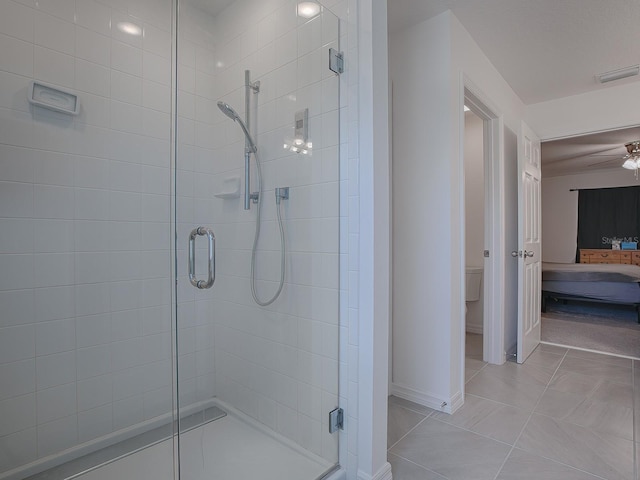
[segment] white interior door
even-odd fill
[[[539,344],[541,327],[540,316],[541,272],[541,196],[540,141],[535,134],[526,124],[522,123],[520,135],[518,139],[518,172],[519,176],[518,189],[518,331],[517,352],[517,362],[522,364]]]

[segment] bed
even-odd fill
[[[579,263],[571,264],[552,263],[542,262],[542,312],[546,312],[547,303],[549,299],[566,301],[575,300],[629,305],[634,307],[638,315],[638,323],[640,323],[640,266],[619,264],[583,264]]]

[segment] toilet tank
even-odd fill
[[[478,301],[480,297],[481,284],[483,273],[483,267],[469,267],[469,265],[466,269],[466,277],[465,281],[466,289],[466,297],[465,299],[467,302],[472,301]]]

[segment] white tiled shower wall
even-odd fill
[[[63,0],[44,2],[7,0],[0,18],[0,123],[0,239],[2,267],[0,277],[0,350],[5,354],[0,360],[0,465],[9,468],[170,409],[168,247],[170,24],[170,2],[109,0],[98,2]],[[178,218],[181,238],[198,222],[214,226],[220,238],[218,264],[221,291],[211,297],[181,283],[179,295],[181,389],[183,404],[215,394],[309,448],[334,460],[334,439],[324,437],[327,406],[335,404],[337,364],[337,297],[329,281],[337,248],[322,241],[319,256],[289,249],[287,277],[297,284],[285,287],[283,307],[276,304],[259,317],[251,304],[247,280],[253,222],[235,207],[210,196],[220,190],[220,179],[241,174],[242,137],[238,127],[218,113],[214,102],[222,97],[243,114],[242,82],[245,67],[263,82],[260,98],[259,127],[291,125],[294,108],[280,93],[294,80],[299,105],[306,93],[298,90],[298,75],[264,63],[280,54],[280,47],[309,48],[279,24],[278,12],[294,2],[254,2],[254,13],[237,10],[251,2],[239,2],[226,13],[236,18],[220,17],[213,35],[223,49],[224,75],[210,82],[221,67],[210,63],[219,45],[197,32],[204,17],[187,15],[181,20],[179,130]],[[323,174],[323,156],[315,153],[308,182],[296,185],[290,158],[267,155],[265,168],[266,198],[274,198],[269,176],[291,178],[292,196],[307,200],[285,204],[284,218],[303,222],[308,207],[318,221],[334,221],[317,199],[340,187],[340,405],[347,407],[347,431],[341,439],[341,456],[354,479],[357,466],[357,278],[358,200],[356,0],[333,2],[323,2],[343,18],[342,45],[346,49],[347,72],[339,79],[342,99],[340,143],[340,184]],[[26,104],[26,85],[31,77],[80,91],[84,109],[75,122],[57,114],[35,113]],[[261,259],[259,272],[277,272],[279,252],[273,226],[274,202],[265,202],[263,246],[271,251]],[[300,356],[317,360],[315,374],[302,378],[285,363],[299,360],[290,348],[300,340]],[[306,94],[326,114],[334,109],[321,99],[325,83],[311,78]],[[145,39],[128,37],[113,27],[123,19],[144,26]],[[267,41],[269,49],[247,52],[249,25],[257,25],[258,41]],[[57,215],[51,195],[67,193],[66,213]],[[327,294],[331,304],[318,319],[324,303],[310,303],[318,292]],[[217,391],[214,387],[214,336],[219,346]],[[79,373],[86,365],[109,365],[109,371]],[[60,352],[50,353],[36,338],[57,342]],[[313,278],[300,277],[299,265],[311,262]],[[73,312],[37,315],[43,311],[55,312],[54,305],[71,305]],[[287,291],[296,289],[304,294],[296,305]],[[155,377],[161,388],[144,388]],[[330,138],[323,149],[331,150],[338,145]],[[282,387],[290,387],[291,398],[281,396]],[[262,149],[271,142],[263,136],[258,141]],[[242,32],[243,43],[227,33]],[[240,366],[224,364],[234,355]],[[210,161],[215,150],[223,165]],[[286,114],[279,116],[274,108],[285,106]],[[100,266],[85,264],[101,256]],[[313,180],[323,185],[311,194]],[[304,226],[314,235],[314,221]],[[254,377],[240,377],[253,367]],[[286,352],[282,357],[272,357],[269,352]],[[241,62],[247,55],[253,59],[246,66]],[[239,231],[234,238],[222,232]],[[178,263],[182,276],[186,261]],[[46,371],[57,363],[64,368]],[[80,398],[92,398],[97,407]]]
[[[212,394],[331,462],[337,461],[337,435],[328,434],[328,412],[338,404],[339,262],[340,186],[339,78],[328,70],[328,48],[338,46],[339,20],[329,11],[309,21],[297,18],[295,0],[239,1],[221,12],[208,11],[184,1],[180,11],[178,63],[178,218],[181,223],[178,231],[179,267],[178,320],[205,330],[204,318],[212,320],[215,349],[196,350],[196,355],[208,359],[195,364],[186,376],[193,380],[187,390],[181,381],[181,396],[192,391],[191,401]],[[287,249],[286,284],[280,297],[269,307],[258,307],[251,298],[249,276],[256,210],[244,211],[242,198],[222,199],[213,196],[225,190],[224,180],[231,177],[243,178],[244,138],[240,127],[222,114],[215,105],[219,99],[228,103],[244,118],[244,69],[251,70],[251,81],[260,81],[260,92],[252,96],[252,132],[256,132],[263,173],[263,219],[257,271],[259,296],[266,299],[276,290],[280,269],[280,249],[276,218],[274,187],[290,186],[290,199],[283,202]],[[213,290],[198,291],[190,286],[185,272],[187,232],[198,225],[212,227],[216,235],[217,276]],[[309,107],[309,136],[313,144],[313,155],[290,154],[282,146],[293,137],[294,113]],[[253,180],[255,189],[255,165],[252,159]],[[197,255],[204,259],[205,251],[198,249]]]
[[[3,1],[0,25],[0,473],[171,411],[170,257],[170,113],[171,1],[150,0],[93,0],[18,1]],[[77,91],[82,106],[76,118],[29,106],[26,92],[32,79]],[[131,36],[120,31],[115,25],[127,21],[143,27],[145,36]]]

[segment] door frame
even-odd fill
[[[504,122],[503,117],[493,103],[466,75],[461,73],[460,92],[461,105],[466,105],[483,120],[483,149],[485,184],[485,222],[484,243],[490,255],[484,261],[483,294],[484,301],[483,316],[483,361],[494,364],[503,364],[506,359],[504,350],[505,302],[503,290],[505,279],[505,257],[506,247],[503,233],[505,228],[504,195]],[[464,110],[460,108],[460,163],[461,179],[460,198],[461,212],[460,221],[461,245],[465,245],[464,178]],[[464,249],[462,250],[461,274],[461,306],[460,310],[461,334],[461,355],[460,364],[462,368],[461,381],[464,392],[465,338],[465,271],[466,261]]]

